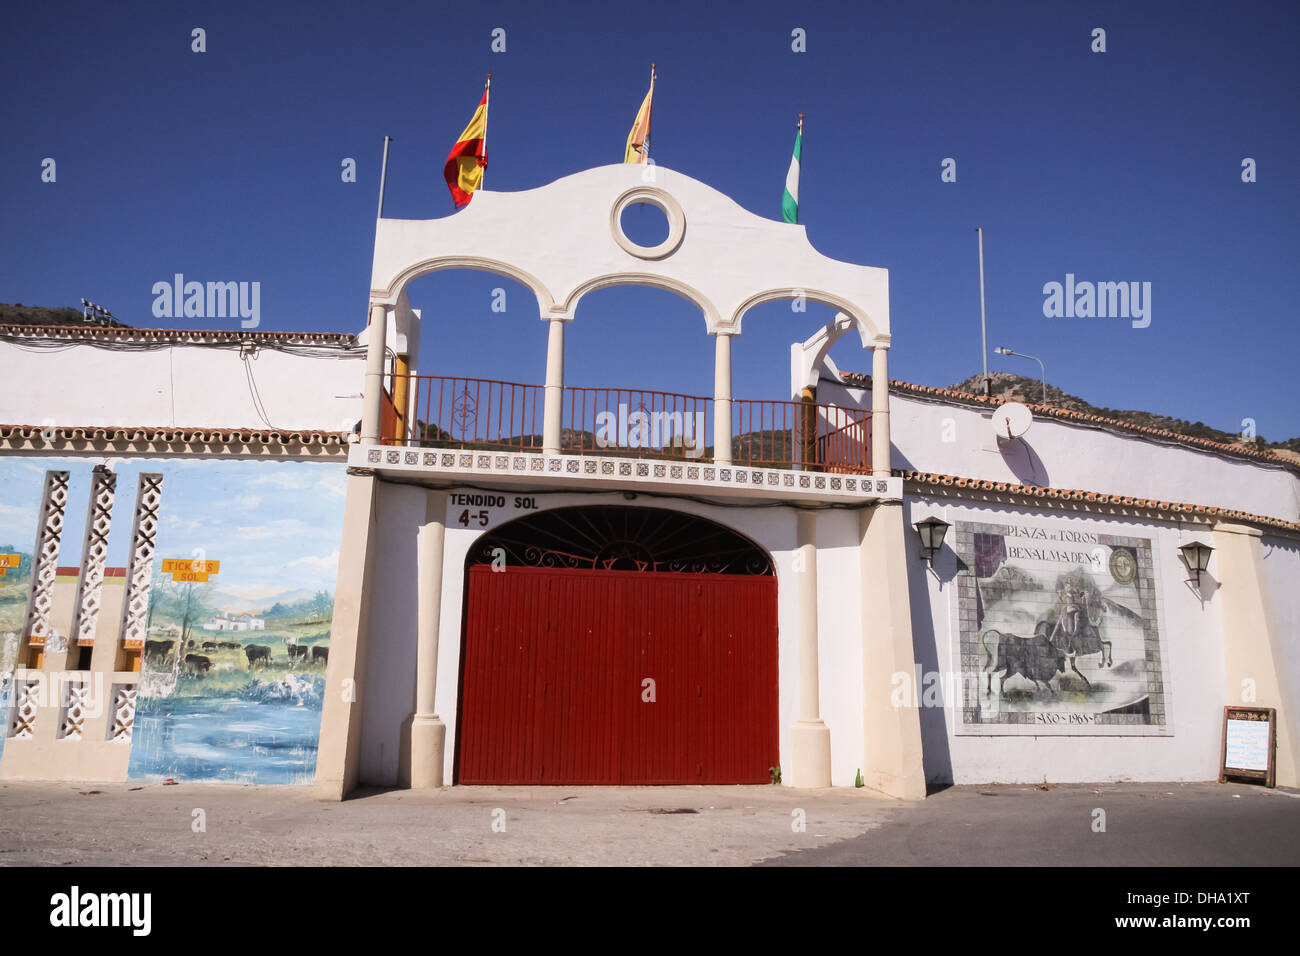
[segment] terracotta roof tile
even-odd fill
[[[1295,461],[1270,451],[1223,443],[1088,413],[1035,403],[1023,403],[1036,415],[1069,421],[1094,423],[1173,441],[1212,452],[1279,463],[1294,469],[1300,467]],[[1010,400],[991,398],[951,389],[921,385],[890,379],[891,391],[951,399],[966,404],[996,407]],[[841,376],[847,384],[856,387],[870,387],[871,375],[841,371]]]
[[[339,446],[348,444],[348,433],[316,430],[290,430],[205,427],[116,426],[49,426],[52,440],[88,440],[166,442],[202,442],[318,445]],[[14,425],[0,424],[0,440],[15,439],[33,439],[41,436],[46,429],[36,425]]]
[[[356,336],[348,333],[262,331],[245,329],[221,330],[186,329],[151,329],[70,325],[60,326],[13,324],[0,324],[0,335],[11,337],[51,339],[96,339],[164,343],[169,342],[182,343],[199,341],[236,343],[246,341],[287,344],[337,345],[350,348],[356,346]]]
[[[953,486],[1020,495],[1030,497],[1064,500],[1080,500],[1100,504],[1113,504],[1175,513],[1188,512],[1207,517],[1235,520],[1277,529],[1300,532],[1300,523],[1236,510],[1188,503],[1168,502],[1084,490],[1048,488],[910,470],[895,470],[894,474],[915,485]]]

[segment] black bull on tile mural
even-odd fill
[[[1106,609],[1105,600],[1089,582],[1077,583],[1067,578],[1059,582],[1058,593],[1061,606],[1055,617],[1045,617],[1037,622],[1032,636],[1028,637],[1007,633],[991,628],[981,633],[980,642],[986,656],[983,669],[987,671],[988,684],[986,693],[992,695],[991,683],[994,672],[1001,671],[999,694],[1003,692],[1007,678],[1019,675],[1051,689],[1050,681],[1059,674],[1064,675],[1067,667],[1091,689],[1091,681],[1078,669],[1076,658],[1100,653],[1099,667],[1108,667],[1113,663],[1111,642],[1106,639],[1102,630]],[[988,643],[993,638],[993,651]]]

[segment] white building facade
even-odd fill
[[[359,785],[753,783],[865,787],[912,799],[936,783],[1215,779],[1225,706],[1247,704],[1277,709],[1277,781],[1296,785],[1300,599],[1288,585],[1300,571],[1300,470],[1277,457],[1035,407],[1017,436],[998,434],[994,405],[980,398],[888,381],[888,272],[829,260],[810,247],[802,227],[757,218],[708,186],[661,167],[610,166],[521,193],[479,192],[467,211],[436,221],[378,221],[368,330],[360,336],[4,330],[0,348],[27,388],[3,415],[1,468],[47,473],[45,490],[5,504],[32,510],[36,544],[12,547],[30,582],[9,643],[10,722],[0,775],[230,777],[169,750],[168,723],[185,707],[217,723],[292,702],[302,752],[289,770],[236,763],[236,780],[312,783],[322,798],[339,799]],[[563,337],[583,294],[619,283],[666,288],[697,304],[716,355],[711,397],[567,386]],[[456,267],[510,275],[535,293],[548,334],[544,381],[532,386],[428,375],[417,369],[420,319],[404,292],[413,277]],[[730,345],[754,305],[801,296],[837,309],[837,320],[793,347],[789,399],[741,403],[731,396]],[[62,586],[48,559],[52,508],[79,474],[93,494],[136,473],[161,488],[159,539],[142,534],[139,495],[130,537],[86,534],[77,571]],[[114,705],[128,696],[141,721],[126,737],[108,715],[68,739],[69,690],[38,694],[37,684],[85,689],[97,673]],[[660,207],[670,226],[663,244],[644,248],[623,234],[619,215],[632,202]],[[68,371],[131,382],[120,403],[44,385]],[[825,353],[846,332],[871,351],[870,376],[840,375]],[[205,622],[255,621],[226,641],[190,642]],[[915,526],[932,518],[947,523],[942,547],[927,557]],[[1208,571],[1191,574],[1179,548],[1196,540],[1212,548]],[[203,581],[163,572],[165,560],[206,562]],[[201,384],[203,404],[174,389],[176,362],[186,366],[186,392]],[[116,352],[104,343],[125,339],[157,346]],[[117,605],[103,600],[115,576],[125,582]],[[114,541],[131,560],[111,575]],[[263,565],[266,541],[291,549]]]

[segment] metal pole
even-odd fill
[[[383,218],[383,212],[387,164],[388,160],[389,145],[391,141],[391,137],[385,136],[382,162],[381,169],[381,178],[379,191],[378,210],[377,218]]]
[[[492,74],[488,72],[485,87],[484,133],[483,135],[482,146],[484,161],[483,172],[480,178],[479,189],[483,189],[483,184],[485,180],[487,162],[486,137],[490,108],[490,86]]]
[[[984,271],[982,235],[982,228],[977,227],[979,255],[980,292],[981,308],[981,329],[984,395],[988,397],[991,393],[991,386],[988,374],[985,302]]]
[[[650,109],[647,115],[647,124],[645,142],[645,162],[649,162],[650,157],[651,137],[653,102],[651,93],[651,104]],[[652,60],[651,69],[651,92],[653,88],[656,78],[656,64]]]
[[[1045,366],[1043,362],[1040,358],[1025,353],[1021,353],[1004,347],[1000,347],[994,350],[999,354],[1008,355],[1013,355],[1032,359],[1040,364],[1041,381],[1043,392],[1043,404],[1047,405],[1047,388],[1045,378]]]

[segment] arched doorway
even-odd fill
[[[633,785],[766,783],[778,757],[777,583],[769,555],[747,538],[715,522],[691,514],[657,508],[594,506],[554,509],[517,519],[480,538],[468,556],[456,757],[457,784]]]

